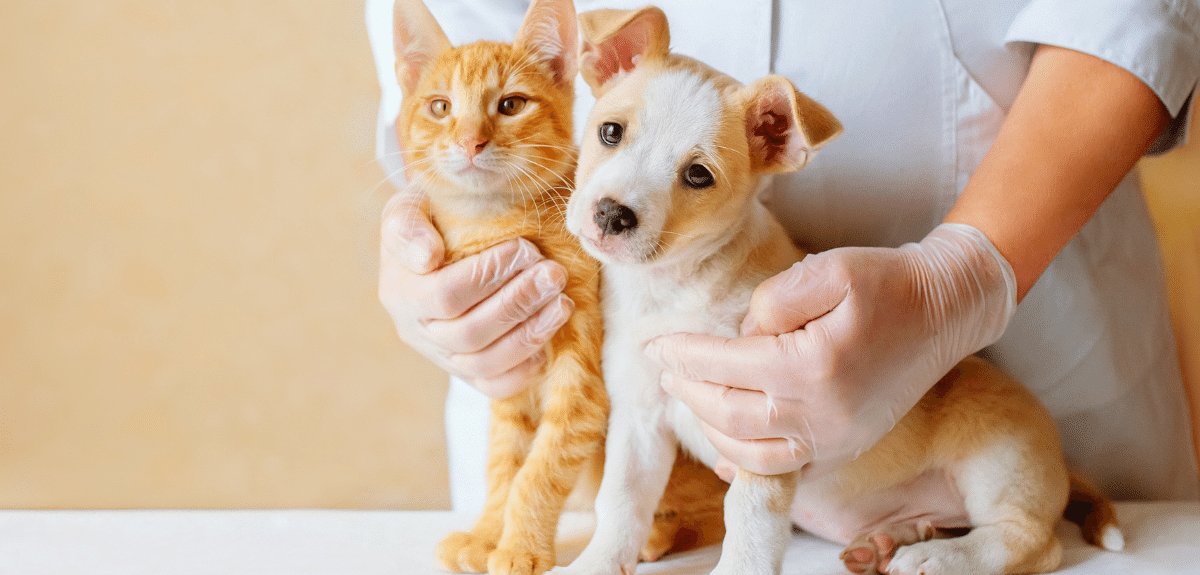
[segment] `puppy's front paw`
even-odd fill
[[[636,565],[626,566],[621,566],[605,564],[603,566],[577,560],[568,566],[563,566],[557,567],[550,571],[548,575],[634,575]]]
[[[522,549],[502,548],[494,549],[489,556],[487,563],[489,575],[540,575],[553,567],[555,563],[555,558],[552,552],[544,552],[540,553]]]
[[[446,571],[457,573],[483,573],[488,571],[489,556],[495,547],[495,542],[468,532],[454,532],[441,541],[435,551],[436,557]]]

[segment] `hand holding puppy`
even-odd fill
[[[978,229],[960,224],[942,224],[920,242],[895,248],[840,248],[813,255],[758,286],[738,339],[692,334],[672,334],[652,340],[645,351],[665,367],[662,386],[699,416],[706,434],[723,457],[748,471],[769,475],[798,470],[813,462],[807,473],[817,473],[848,461],[875,444],[955,363],[999,338],[1015,310],[1015,280],[1011,267]]]
[[[506,398],[525,389],[531,376],[545,363],[540,350],[573,312],[573,302],[562,293],[568,275],[560,264],[544,258],[533,244],[523,239],[510,240],[449,265],[444,265],[444,242],[430,220],[428,202],[424,195],[409,189],[392,196],[384,210],[380,260],[379,298],[391,315],[401,339],[440,367],[462,378],[491,398]]]

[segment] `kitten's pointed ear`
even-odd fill
[[[605,9],[586,12],[579,17],[583,40],[580,58],[580,68],[586,82],[591,86],[593,94],[598,97],[610,88],[613,80],[617,78],[624,72],[630,72],[643,61],[665,58],[669,51],[670,38],[666,16],[659,8],[651,6],[637,10],[617,10]]]
[[[753,170],[765,173],[780,173],[798,170],[805,165],[818,150],[842,132],[842,125],[825,107],[795,89],[790,81],[781,76],[773,75],[761,79],[743,89],[745,106],[745,124]]]
[[[578,34],[576,14],[572,0],[533,0],[519,29],[514,45],[517,49],[526,51],[548,65],[558,82],[572,82],[577,71]]]
[[[421,0],[396,0],[394,7],[393,38],[396,57],[396,72],[398,82],[404,94],[409,94],[414,90],[419,80],[432,63],[442,52],[452,47],[444,32],[431,13]]]

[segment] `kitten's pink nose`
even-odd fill
[[[488,143],[488,140],[478,137],[470,137],[459,140],[458,144],[464,151],[468,160],[472,160],[477,155],[482,152]]]

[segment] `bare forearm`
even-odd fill
[[[984,233],[1013,267],[1020,301],[1055,256],[1080,229],[1144,153],[1171,118],[1165,108],[1150,88],[1124,69],[1084,53],[1043,45],[1035,54],[1029,74],[993,146],[945,221],[972,225]]]

